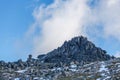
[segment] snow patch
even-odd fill
[[[108,68],[105,67],[105,63],[103,61],[99,70],[99,72],[106,71],[108,71]]]
[[[38,80],[40,78],[38,77],[34,77],[34,79],[32,80]]]
[[[13,80],[20,80],[20,78],[16,78]]]
[[[28,70],[26,69],[22,70],[15,71],[18,73],[24,73]]]
[[[73,64],[69,67],[73,69],[78,67],[76,66],[78,65]]]

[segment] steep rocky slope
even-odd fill
[[[111,58],[112,57],[107,54],[106,55],[106,51],[101,49],[101,48],[95,46],[92,42],[88,41],[86,37],[80,36],[78,37],[72,38],[71,40],[67,41],[65,41],[63,45],[52,51],[47,54],[44,59],[45,62],[50,62],[54,63],[52,62],[58,63],[62,62],[63,63],[70,63],[71,61],[84,62],[88,62],[101,61],[110,60]]]

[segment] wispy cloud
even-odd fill
[[[32,25],[27,32],[27,37],[31,37],[32,34],[33,51],[33,55],[36,56],[37,56],[39,51],[39,53],[46,53],[59,46],[66,40],[68,40],[75,36],[82,35],[89,37],[89,36],[88,32],[94,34],[96,34],[96,36],[108,37],[111,36],[115,37],[115,38],[120,40],[120,31],[120,22],[119,24],[120,18],[120,10],[119,12],[120,5],[120,1],[118,0],[96,0],[97,5],[94,5],[92,9],[90,5],[88,5],[89,1],[94,1],[92,0],[54,0],[54,3],[53,3],[49,5],[44,5],[44,4],[37,7],[35,9],[33,13],[33,14],[35,21]],[[100,26],[97,25],[100,24]],[[92,3],[91,5],[93,5]]]

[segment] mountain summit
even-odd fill
[[[65,41],[63,45],[52,51],[47,54],[41,55],[38,56],[38,59],[36,59],[32,58],[32,55],[29,55],[27,61],[22,61],[21,59],[15,62],[8,62],[0,61],[0,80],[84,80],[82,79],[87,80],[120,80],[119,73],[120,75],[120,59],[115,58],[110,56],[111,55],[106,54],[106,51],[101,49],[101,48],[96,47],[92,42],[88,41],[86,37],[80,36],[78,37],[72,38],[71,40],[67,41]],[[115,59],[112,59],[113,58]],[[106,61],[107,60],[109,61]]]
[[[106,51],[101,49],[101,48],[95,46],[92,42],[88,41],[86,37],[80,36],[76,37],[75,37],[68,41],[65,41],[63,45],[62,46],[57,48],[58,49],[55,49],[47,54],[44,58],[44,62],[57,63],[61,62],[64,63],[69,63],[73,61],[82,62],[90,62],[99,61],[103,61],[108,60],[112,58],[110,55],[106,54]]]

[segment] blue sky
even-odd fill
[[[37,15],[40,13],[34,14],[33,13],[35,9],[35,8],[41,6],[43,3],[46,4],[46,7],[55,2],[52,1],[54,0],[10,0],[0,0],[0,60],[10,61],[14,61],[21,58],[21,59],[25,60],[27,57],[27,55],[35,51],[33,50],[32,50],[36,44],[33,47],[32,43],[25,43],[30,40],[28,39],[26,39],[24,40],[26,32],[29,31],[30,26],[35,23],[36,19],[35,15]],[[92,33],[88,31],[89,37],[96,45],[106,50],[107,50],[108,53],[114,55],[114,53],[119,52],[120,43],[119,39],[115,38],[117,37],[113,35],[113,34],[107,37],[108,38],[100,37],[95,33],[93,31]],[[90,5],[92,8],[96,6],[97,6],[97,2],[99,0],[95,0],[96,2],[92,2]],[[48,49],[42,49],[44,53],[45,50],[51,50],[53,49],[49,49],[50,46],[45,44],[46,48],[48,46],[48,48]],[[40,41],[41,40],[37,40],[38,42],[35,43],[42,43],[44,42],[41,42]],[[37,39],[35,34],[34,33],[35,39],[33,42]],[[22,46],[22,49],[21,47],[18,47],[18,45],[23,45]],[[56,45],[51,48],[54,48],[59,45]],[[36,49],[34,49],[40,51],[37,49],[41,48],[41,46]],[[41,30],[41,25],[36,25],[40,27]],[[41,33],[37,31],[42,31],[40,30],[36,31],[39,33]],[[44,38],[49,38],[49,36],[48,36]],[[41,35],[40,36],[39,34],[40,38],[41,39]],[[55,10],[57,11],[56,7]],[[54,18],[50,18],[53,19],[54,21]],[[45,22],[44,19],[43,22]],[[99,29],[98,29],[99,31],[101,30]],[[44,37],[44,32],[43,35]],[[47,43],[47,41],[45,42],[46,43]],[[43,9],[45,9],[44,7]],[[96,26],[95,24],[94,26]],[[99,34],[101,34],[100,32]],[[16,46],[17,44],[17,47]]]
[[[51,4],[49,3],[53,1],[51,0],[39,0],[41,1],[35,0],[10,0],[12,1],[6,0],[0,0],[0,60],[10,61],[14,61],[20,58],[25,59],[29,53],[30,52],[26,50],[29,50],[29,46],[26,46],[25,52],[22,52],[25,54],[19,55],[18,56],[16,52],[15,48],[16,50],[15,42],[19,40],[23,40],[21,39],[23,38],[25,33],[34,20],[32,13],[34,9],[37,5],[39,5],[44,2],[46,4]]]
[[[1,0],[0,3],[0,39],[1,37],[0,42],[0,59],[9,61],[10,60],[12,61],[18,59],[16,55],[17,53],[15,51],[15,41],[22,38],[23,37],[25,32],[28,28],[29,26],[33,21],[32,13],[34,6],[31,5],[36,4],[34,1],[24,0],[26,1],[22,0],[10,0],[12,1],[6,0]]]

